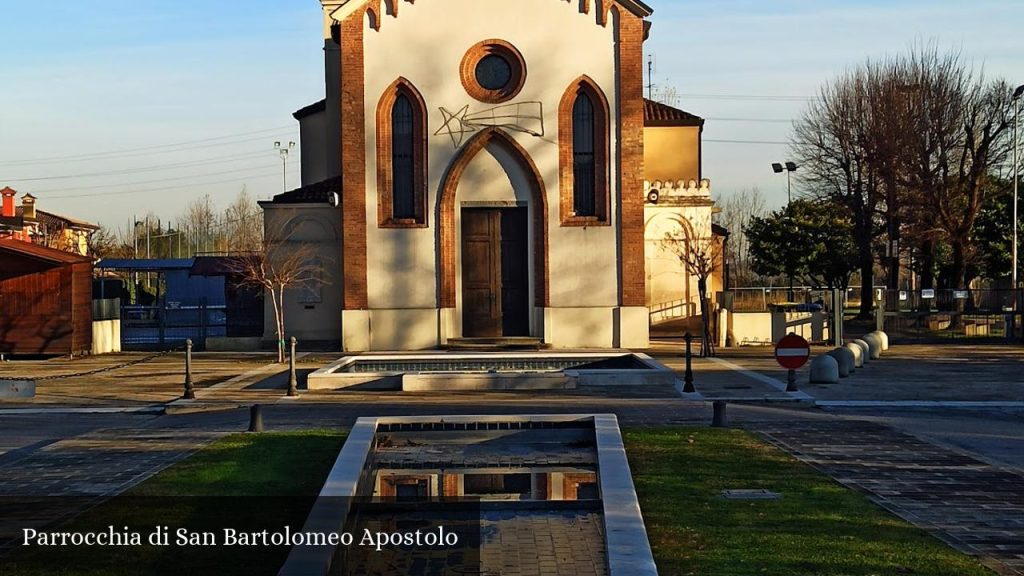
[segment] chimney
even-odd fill
[[[11,218],[15,217],[14,198],[17,192],[9,187],[6,187],[0,190],[0,195],[2,195],[2,211],[0,211],[0,216]]]
[[[30,194],[26,193],[22,198],[23,217],[27,220],[35,220],[37,216],[36,213],[36,198]]]

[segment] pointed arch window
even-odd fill
[[[561,182],[561,218],[563,226],[609,225],[608,152],[610,146],[607,102],[600,90],[589,78],[584,77],[572,85],[563,96],[560,112]]]
[[[377,169],[378,175],[378,222],[381,227],[405,228],[426,226],[426,110],[422,98],[412,85],[403,79],[399,79],[382,96],[378,109]]]
[[[578,217],[589,217],[596,216],[596,150],[594,105],[586,91],[579,91],[573,107],[572,117],[573,131],[573,200],[574,214]]]

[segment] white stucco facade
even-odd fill
[[[340,207],[296,203],[291,213],[272,208],[292,218],[309,209],[339,224],[329,230],[341,244],[352,243],[338,250],[338,285],[324,292],[347,290],[348,297],[323,303],[315,323],[331,325],[317,335],[338,340],[345,351],[428,349],[446,345],[450,339],[464,337],[463,210],[474,208],[525,208],[527,212],[529,335],[557,348],[647,347],[649,316],[648,308],[623,296],[629,275],[623,272],[623,199],[643,199],[644,189],[620,174],[623,126],[623,53],[642,57],[642,38],[626,53],[620,41],[622,19],[642,19],[646,14],[627,11],[630,2],[605,7],[601,1],[532,0],[323,0],[327,97],[324,107],[300,115],[304,187],[336,175],[329,166],[337,136],[332,118],[342,117],[341,171],[345,183]],[[425,225],[398,227],[381,225],[378,155],[380,102],[399,80],[416,89],[425,109]],[[606,173],[608,208],[603,221],[589,225],[564,223],[564,139],[558,134],[564,98],[583,78],[599,92],[607,107]],[[468,50],[494,38],[514,47],[525,63],[525,80],[513,99],[499,103],[480,100],[469,93],[459,72]],[[354,145],[344,138],[347,104],[345,85],[361,81],[362,170],[345,165]],[[356,210],[364,210],[365,269],[354,264],[351,219]],[[449,243],[443,229],[445,195],[455,191]],[[445,260],[454,260],[454,299],[445,298]],[[491,129],[503,133],[475,151],[471,143]],[[361,52],[358,78],[346,66],[355,50]],[[362,21],[359,48],[352,48],[354,18]],[[365,273],[365,288],[351,289],[356,276]],[[361,206],[352,209],[354,193],[362,196]],[[360,186],[352,186],[351,177],[361,171]],[[642,93],[627,95],[642,107]],[[274,202],[288,207],[287,197]],[[339,81],[331,66],[341,70]]]

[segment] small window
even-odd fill
[[[511,65],[505,57],[497,54],[490,54],[481,59],[477,65],[475,73],[477,82],[487,90],[500,90],[505,88],[512,80],[512,69]]]

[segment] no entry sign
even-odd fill
[[[777,344],[775,354],[777,362],[784,368],[791,370],[796,370],[803,366],[808,361],[810,354],[810,347],[808,341],[792,332],[781,339]]]

